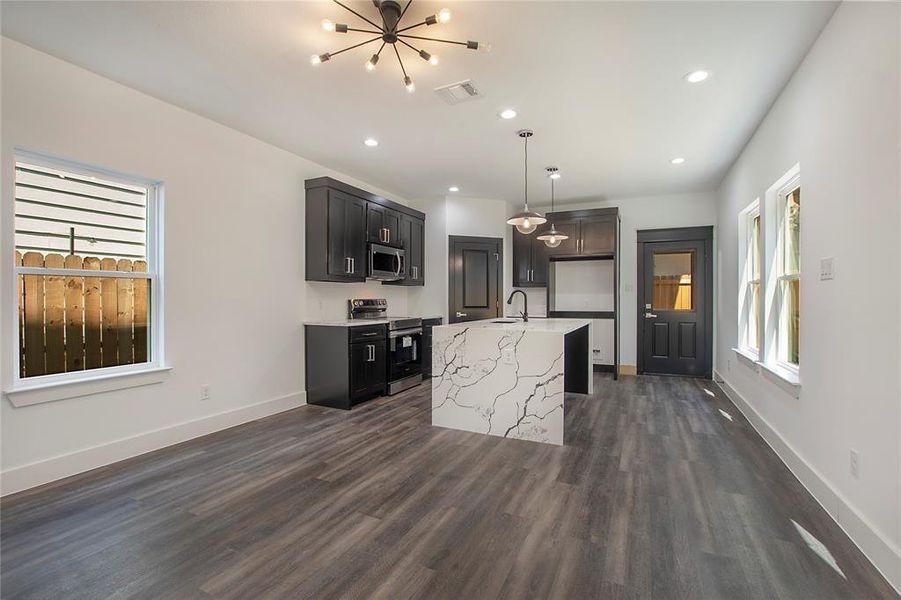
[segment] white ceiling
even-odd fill
[[[489,54],[433,43],[421,45],[442,57],[439,66],[431,67],[408,50],[401,53],[418,86],[415,94],[406,93],[395,57],[384,53],[377,70],[368,74],[362,66],[376,44],[349,52],[313,68],[308,57],[364,39],[364,34],[329,34],[319,28],[323,17],[361,27],[367,26],[331,2],[35,2],[2,2],[2,33],[9,37],[410,199],[442,196],[449,185],[459,185],[462,195],[522,201],[522,144],[514,131],[525,126],[536,131],[530,143],[530,191],[535,202],[549,194],[542,167],[558,164],[563,175],[558,186],[559,198],[616,197],[709,190],[715,187],[831,15],[836,4],[816,2],[450,2],[452,22],[423,29],[426,35],[491,42]],[[472,78],[485,97],[452,107],[432,93],[435,87]],[[436,12],[443,4],[416,1],[404,22]],[[690,85],[681,78],[698,67],[713,73],[705,83]],[[377,13],[371,2],[351,2],[351,7],[373,19]],[[499,119],[497,113],[510,106],[520,114],[510,122]],[[378,149],[366,148],[362,142],[369,135],[379,140]],[[676,168],[668,160],[684,155],[686,163]]]

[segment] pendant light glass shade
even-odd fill
[[[548,247],[554,248],[559,246],[563,240],[567,240],[569,236],[562,232],[556,229],[553,223],[550,228],[537,237],[537,239],[542,240],[546,245]]]
[[[520,233],[527,235],[533,233],[539,225],[546,223],[547,219],[539,213],[529,210],[528,205],[528,138],[534,134],[531,130],[521,130],[516,134],[524,139],[525,158],[524,179],[524,210],[514,215],[507,220],[507,224],[515,226]]]
[[[569,238],[569,236],[555,228],[555,226],[552,222],[550,228],[536,238],[544,242],[547,247],[552,248],[558,247],[563,241]],[[555,200],[554,187],[554,182],[559,176],[557,167],[548,167],[547,169],[551,183],[551,194],[552,208],[551,213],[554,213],[554,204]]]

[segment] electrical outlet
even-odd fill
[[[850,451],[850,463],[849,465],[851,474],[856,478],[860,479],[860,474],[859,470],[860,466],[860,459],[859,454],[857,450],[852,448]]]
[[[210,391],[210,384],[203,384],[200,388],[200,397],[201,401],[209,400],[211,392]]]
[[[820,259],[820,280],[830,280],[834,279],[834,257],[826,257]]]
[[[516,363],[514,349],[512,348],[504,348],[502,351],[502,359],[503,363],[509,365],[513,365]]]

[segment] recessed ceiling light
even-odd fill
[[[515,118],[517,116],[517,112],[512,109],[505,109],[499,113],[500,118],[507,120]]]
[[[376,139],[372,138],[366,138],[368,139],[364,140],[364,144],[369,147],[374,147],[378,146],[379,143]]]
[[[455,186],[452,186],[448,188],[449,193],[450,192],[459,192],[459,187]]]
[[[709,72],[704,70],[697,70],[689,73],[683,78],[690,83],[697,83],[701,82],[705,80],[709,77]]]
[[[682,157],[676,157],[670,160],[671,164],[676,165],[680,165],[684,163],[685,159]]]

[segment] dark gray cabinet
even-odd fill
[[[366,247],[362,237],[366,221],[366,202],[336,190],[328,190],[328,224],[326,232],[328,248],[327,255],[328,275],[336,278],[358,280],[365,277],[366,257]]]
[[[401,243],[401,237],[400,233],[401,225],[401,215],[398,211],[370,202],[367,207],[367,215],[366,219],[367,227],[367,241],[377,243],[399,246]]]
[[[543,229],[541,228],[529,235],[522,234],[513,227],[513,287],[543,287],[547,286],[548,262],[548,249],[545,243],[537,237]]]
[[[413,216],[400,214],[399,238],[400,244],[405,249],[406,264],[406,274],[404,279],[396,282],[384,282],[388,284],[415,286],[423,286],[425,282],[424,262],[425,254],[425,223],[423,219]]]
[[[366,325],[350,327],[315,325],[306,325],[304,331],[307,402],[313,404],[348,410],[354,405],[367,399],[384,394],[387,380],[388,364],[387,325]]]
[[[423,285],[424,275],[425,214],[415,210],[328,177],[306,180],[305,230],[306,234],[305,249],[306,281],[345,282],[364,282],[367,275],[368,243],[380,243],[405,248],[407,255],[407,278],[398,283],[408,285]]]
[[[383,338],[378,340],[362,341],[350,344],[350,389],[351,403],[376,395],[383,395],[385,390],[387,371],[387,340]]]
[[[365,239],[366,217],[366,201],[336,189],[319,188],[307,191],[306,206],[306,279],[315,281],[360,282],[366,279],[366,243]]]
[[[580,218],[580,242],[579,255],[601,255],[614,253],[616,248],[616,216],[600,215],[591,217]]]

